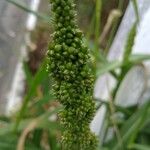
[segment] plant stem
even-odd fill
[[[133,4],[136,17],[136,20],[138,24],[140,20],[140,19],[138,7],[137,0],[132,0],[132,2]]]
[[[114,36],[116,32],[117,28],[119,24],[120,19],[118,19],[120,18],[116,19],[112,27],[109,37],[105,50],[104,50],[106,55],[107,55],[110,47],[114,38]],[[119,0],[118,7],[116,8],[122,12],[123,8],[124,1],[123,0]]]
[[[95,7],[95,55],[100,55],[100,58],[103,62],[103,57],[102,56],[99,52],[99,39],[101,27],[100,20],[101,22],[101,18],[102,4],[102,0],[96,0]],[[96,59],[96,56],[95,57]]]
[[[96,0],[96,4],[95,15],[95,19],[96,17],[95,22],[95,43],[97,49],[98,47],[99,43],[99,39],[101,24],[100,25],[101,18],[100,20],[101,16],[102,6],[102,1],[100,0]]]

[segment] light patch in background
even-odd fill
[[[94,90],[94,96],[97,100],[108,101],[111,97],[110,93],[111,89],[115,86],[116,82],[114,78],[108,73],[107,73],[103,75],[97,79]],[[98,110],[93,120],[90,125],[91,131],[95,133],[97,135],[99,135],[100,130],[101,131],[103,124],[105,116],[106,110],[106,108],[103,104]]]
[[[32,31],[35,27],[37,21],[37,17],[33,14],[31,12],[28,17],[26,26],[29,31]],[[30,5],[30,9],[36,12],[38,9],[40,2],[40,0],[32,0]]]
[[[23,94],[25,86],[25,74],[23,68],[23,61],[26,56],[27,51],[26,48],[26,43],[21,47],[23,48],[20,48],[21,54],[19,61],[16,67],[15,72],[11,89],[7,96],[8,101],[6,109],[6,115],[13,115],[11,114],[18,110],[22,103],[23,98]],[[32,31],[35,27],[37,22],[37,17],[34,15],[30,13],[27,18],[26,24],[26,28],[28,31]],[[40,3],[40,0],[32,0],[30,5],[30,9],[34,11],[37,11]],[[27,33],[26,32],[24,37],[25,37],[29,34]],[[26,42],[28,41],[24,41]]]
[[[116,81],[115,80],[109,73],[105,73],[105,74],[99,77],[96,82],[94,90],[94,97],[97,99],[106,100],[110,99],[110,95],[109,94],[111,90],[115,85]]]
[[[146,86],[146,82],[147,78],[145,70],[145,67],[141,65],[140,65],[133,67],[126,75],[122,81],[120,86],[119,87],[118,91],[117,91],[115,99],[116,105],[124,107],[132,106],[138,104],[141,100],[141,98],[145,90]]]
[[[150,8],[149,8],[143,17],[138,28],[138,31],[137,35],[135,39],[135,43],[133,49],[133,53],[140,54],[150,54]]]
[[[101,107],[97,112],[93,120],[90,125],[90,127],[91,131],[97,135],[98,136],[102,128],[105,116],[106,111],[106,107],[104,105],[102,106]]]
[[[8,116],[13,114],[16,110],[18,110],[20,106],[22,101],[22,96],[24,91],[24,87],[25,83],[24,85],[25,75],[23,69],[23,64],[21,61],[17,64],[16,68],[13,81],[10,93],[7,95],[8,101],[8,103],[6,109],[6,115],[8,115]]]

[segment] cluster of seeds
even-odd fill
[[[76,14],[75,7],[73,0],[51,0],[52,6],[52,11],[54,14],[54,25],[55,31],[53,35],[53,41],[50,43],[48,51],[48,57],[49,61],[48,68],[51,77],[54,82],[53,89],[55,95],[59,101],[63,104],[64,108],[60,113],[60,117],[65,130],[63,134],[62,141],[62,149],[67,150],[95,150],[97,145],[97,141],[95,135],[90,131],[89,126],[95,112],[95,105],[92,99],[93,88],[94,78],[90,69],[88,65],[90,59],[89,54],[88,48],[84,45],[83,40],[83,35],[76,24],[76,20],[75,18]]]

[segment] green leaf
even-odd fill
[[[11,134],[7,134],[3,136],[0,136],[0,150],[16,150],[16,148],[18,141],[19,137],[16,136],[18,135]],[[27,141],[25,145],[25,150],[42,150],[42,149],[37,147],[32,143],[28,140]]]
[[[47,22],[50,22],[50,20],[49,16],[43,15],[45,14],[38,13],[32,10],[26,6],[24,6],[26,5],[18,1],[14,0],[5,0],[8,2],[12,4],[25,11],[29,13],[31,13],[41,19],[42,19]]]
[[[136,17],[136,20],[139,24],[140,19],[138,7],[137,0],[132,0],[133,4]]]
[[[102,5],[102,0],[96,0],[95,5],[95,50],[98,51],[99,51],[99,47],[98,49],[99,45],[99,40],[100,32],[101,28],[100,30],[101,24],[100,25],[101,20],[99,19],[101,19]]]
[[[28,85],[31,86],[30,84],[31,84],[33,77],[32,73],[31,72],[27,63],[24,63],[24,68],[26,79]]]
[[[135,144],[131,144],[128,148],[130,149],[143,150],[150,150],[150,146],[146,145]]]
[[[136,63],[134,64],[141,63],[143,61],[145,61],[150,60],[150,55],[149,54],[145,55],[147,54],[133,54],[135,55],[131,55],[129,58],[129,61],[132,63]]]
[[[136,34],[136,29],[137,25],[138,24],[134,23],[128,35],[127,40],[125,47],[125,48],[123,56],[123,62],[127,62],[130,55],[131,55],[133,44],[134,46],[134,41]]]
[[[18,126],[19,124],[19,123],[23,117],[24,114],[26,110],[28,103],[32,97],[35,93],[38,86],[44,79],[48,77],[48,72],[47,74],[46,67],[47,63],[45,59],[44,61],[36,74],[31,83],[31,86],[29,88],[27,93],[25,97],[20,111],[19,112],[16,122],[14,130],[15,129],[16,131]]]
[[[30,105],[28,109],[35,107],[39,107],[40,105],[40,107],[49,102],[51,102],[56,99],[55,98],[52,94],[46,94],[48,95],[44,95],[43,98],[42,98],[35,102]]]
[[[53,121],[53,122],[49,120],[49,117],[53,115],[54,114],[58,113],[59,110],[60,112],[61,107],[59,107],[57,108],[52,111],[48,111],[43,114],[40,116],[36,118],[25,119],[21,121],[18,127],[18,130],[19,132],[26,128],[31,122],[36,121],[39,123],[37,124],[36,128],[47,129],[53,130],[55,129],[59,130],[57,129],[61,129],[60,124],[59,126],[58,122]],[[12,123],[8,123],[4,125],[6,126],[0,128],[0,136],[3,136],[12,132],[15,124],[13,121]]]
[[[10,122],[10,118],[6,116],[0,115],[0,122]]]
[[[118,68],[122,65],[120,61],[111,61],[113,62],[109,62],[99,66],[99,69],[97,71],[97,75],[96,73],[97,77],[105,73],[112,71],[117,68]]]
[[[150,102],[145,103],[140,109],[139,109],[126,121],[125,122],[120,132],[121,132],[122,140],[123,144],[127,146],[128,144],[132,144],[132,142],[134,142],[138,133],[142,130],[142,128],[145,124],[146,123],[148,118],[150,114],[149,110],[150,108]],[[115,143],[117,144],[113,147],[113,150],[119,150],[120,146],[119,148],[119,143]]]
[[[114,104],[115,110],[117,112],[121,112],[128,115],[131,115],[131,112],[127,109],[125,108]],[[103,105],[104,105],[108,108],[109,108],[109,104],[110,105],[108,101],[101,100],[97,100],[97,102],[99,102],[98,106],[96,107],[97,109],[95,110],[97,110]]]
[[[125,65],[128,65],[128,62],[127,64],[122,62],[118,60],[113,61],[102,64],[100,63],[96,74],[98,78],[100,75],[101,75],[114,70],[121,67]],[[150,60],[150,55],[135,54],[130,56],[129,57],[129,63],[132,63],[130,64],[135,65],[144,61],[149,60]]]

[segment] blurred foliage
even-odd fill
[[[118,0],[101,0],[101,7],[97,8],[98,12],[94,10],[96,9],[95,5],[99,0],[77,0],[79,23],[87,36],[85,40],[92,50],[93,58],[93,65],[91,65],[93,71],[96,71],[96,76],[98,77],[103,74],[109,72],[116,78],[117,84],[113,91],[113,100],[106,102],[98,101],[98,109],[103,105],[105,105],[107,109],[106,117],[104,122],[105,126],[103,132],[103,136],[99,135],[100,139],[99,150],[150,150],[150,141],[149,143],[150,136],[150,99],[144,104],[140,106],[136,105],[132,107],[123,108],[114,104],[114,98],[119,87],[129,70],[134,66],[141,63],[145,60],[150,60],[150,55],[132,55],[131,53],[136,31],[136,24],[131,28],[124,51],[124,57],[123,61],[116,60],[116,61],[109,62],[106,57],[110,46],[112,42],[121,18],[121,17],[114,20],[104,39],[103,44],[97,42],[107,23],[108,18],[114,8],[118,10],[123,14],[127,5],[128,1]],[[26,89],[25,94],[21,108],[18,112],[10,117],[4,116],[0,116],[0,149],[3,150],[45,150],[61,150],[60,141],[61,133],[62,129],[59,123],[59,118],[57,117],[57,113],[61,108],[60,104],[56,100],[51,91],[51,81],[46,71],[46,66],[45,53],[47,42],[49,39],[50,29],[46,22],[44,25],[37,27],[35,31],[31,33],[32,39],[36,45],[35,49],[29,52],[29,61],[24,63],[24,68],[26,76]],[[44,17],[26,7],[15,0],[7,0],[7,1],[28,12],[34,14],[40,18],[47,20],[47,16]],[[117,127],[117,132],[115,131],[108,141],[107,137],[109,129],[113,129]],[[137,15],[137,22],[139,20],[136,0],[133,0],[135,11]],[[122,114],[123,118],[114,118],[114,114]],[[95,31],[96,25],[99,32],[96,36]],[[120,73],[116,72],[116,69],[121,69]],[[114,107],[115,112],[112,112],[111,107]],[[100,54],[99,48],[101,52]]]

